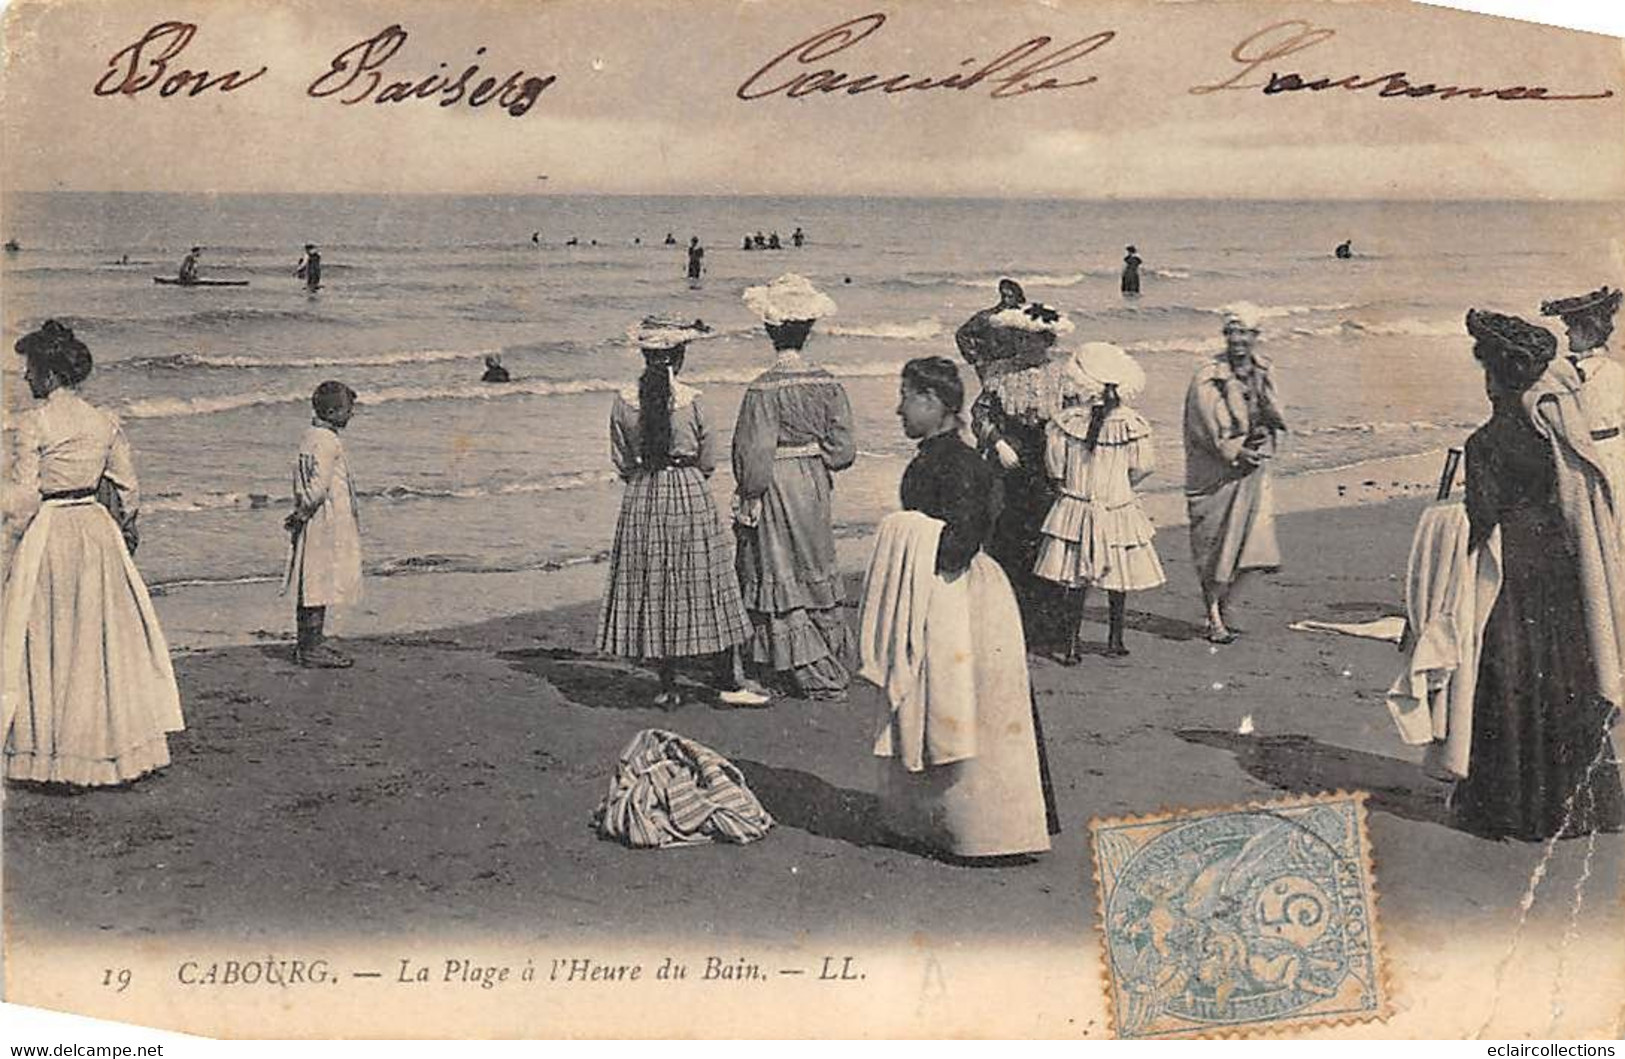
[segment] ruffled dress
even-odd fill
[[[839,697],[849,685],[850,632],[845,619],[843,587],[837,563],[831,511],[835,473],[850,466],[856,458],[850,403],[843,387],[827,371],[804,362],[798,353],[785,353],[747,388],[733,434],[733,465],[737,486],[736,507],[737,573],[741,592],[753,626],[752,659],[790,677],[799,694],[815,698]]]
[[[1154,471],[1155,453],[1150,426],[1141,414],[1121,406],[1108,414],[1093,450],[1086,444],[1091,410],[1081,407],[1065,410],[1049,423],[1046,434],[1046,465],[1060,492],[1041,528],[1042,536],[1034,571],[1038,577],[1069,587],[1093,586],[1113,591],[1137,591],[1161,586],[1167,580],[1153,543],[1155,530],[1132,487],[1131,478]]]

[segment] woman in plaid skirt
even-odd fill
[[[761,706],[769,698],[741,685],[739,647],[750,639],[751,629],[735,576],[732,554],[707,483],[716,465],[716,439],[708,427],[698,391],[675,380],[683,365],[687,343],[708,333],[706,325],[650,316],[629,333],[646,358],[640,382],[618,394],[610,419],[612,458],[626,485],[611,555],[608,582],[599,624],[599,648],[606,653],[657,662],[661,689],[655,704],[671,710],[682,703],[676,684],[677,659],[713,655],[722,706]]]

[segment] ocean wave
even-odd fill
[[[1333,304],[1289,305],[1278,306],[1272,305],[1258,306],[1258,314],[1261,319],[1277,319],[1321,313],[1344,312],[1359,308],[1359,305],[1348,303],[1331,303]],[[1215,314],[1223,315],[1229,307],[1223,306],[1207,310]]]
[[[1388,337],[1456,337],[1465,335],[1465,328],[1459,320],[1426,320],[1408,318],[1392,321],[1374,322],[1346,319],[1334,324],[1329,324],[1316,327],[1300,327],[1292,329],[1291,334],[1306,337],[1323,337],[1357,335]]]
[[[909,341],[926,341],[942,336],[944,329],[943,324],[934,317],[909,323],[882,323],[863,325],[831,325],[826,328],[828,334],[841,337],[870,338]]]
[[[447,386],[394,386],[362,391],[358,402],[364,406],[417,401],[497,400],[513,397],[550,397],[616,392],[631,384],[631,380],[594,378],[568,379],[521,378],[506,384],[465,383]],[[231,394],[187,397],[156,397],[133,400],[116,409],[126,419],[150,419],[225,413],[263,406],[306,403],[310,398],[307,390],[258,390]],[[685,374],[685,380],[700,384],[744,385],[760,374],[760,367],[749,366],[732,369],[716,369]],[[866,378],[893,376],[901,367],[895,360],[824,365],[834,376]]]
[[[224,330],[251,324],[309,323],[348,328],[361,325],[359,321],[306,308],[261,308],[241,306],[201,309],[197,311],[149,316],[128,314],[117,316],[73,315],[56,317],[67,326],[88,331],[126,327],[131,325],[171,327],[179,331],[203,329]],[[25,323],[26,327],[38,326],[39,320]]]
[[[455,500],[481,500],[504,496],[557,493],[607,485],[617,480],[617,475],[611,471],[561,473],[534,480],[489,483],[462,487],[429,487],[401,484],[358,490],[357,495],[362,500],[392,502]],[[283,494],[227,491],[182,492],[147,495],[143,499],[143,508],[150,512],[187,513],[210,511],[261,510],[282,505],[287,499]]]
[[[1265,306],[1258,308],[1266,339],[1282,339],[1349,334],[1384,334],[1389,332],[1369,330],[1363,325],[1346,320],[1324,325],[1280,328],[1279,322],[1298,316],[1345,311],[1359,306],[1340,304]],[[1152,339],[1126,344],[1124,348],[1131,353],[1148,354],[1183,353],[1215,353],[1226,346],[1222,334],[1216,326],[1212,331],[1160,339]],[[1145,307],[1138,310],[1167,315],[1193,314],[1205,317],[1221,317],[1223,309],[1167,306],[1163,307]]]
[[[184,353],[131,358],[111,364],[109,368],[153,370],[178,370],[198,368],[241,369],[262,369],[324,367],[328,366],[355,367],[391,366],[434,363],[481,358],[502,351],[491,349],[469,351],[441,350],[401,351],[359,354],[354,356],[318,356],[258,357]]]
[[[601,379],[557,380],[536,379],[496,385],[475,382],[452,386],[396,386],[364,391],[360,396],[360,403],[366,406],[403,402],[437,400],[488,400],[516,396],[549,396],[578,394],[619,389],[619,383]],[[310,399],[305,390],[263,391],[191,397],[159,397],[139,399],[127,403],[118,411],[124,418],[141,419],[224,413],[256,407],[293,403],[302,404]]]
[[[472,555],[435,553],[384,559],[365,565],[366,576],[380,578],[432,574],[457,573],[486,574],[557,571],[577,566],[606,562],[609,555],[607,549],[563,558],[514,563],[484,561]],[[179,588],[273,584],[282,580],[283,574],[265,572],[252,574],[216,577],[200,576],[150,581],[148,587],[152,594],[160,596]]]
[[[41,265],[7,268],[6,274],[16,277],[83,276],[94,275],[105,272],[124,273],[143,266],[151,266],[154,262],[142,262],[132,261],[126,265],[111,261],[98,261],[79,264]]]
[[[1305,437],[1407,433],[1441,430],[1473,430],[1481,423],[1477,420],[1437,421],[1427,420],[1407,421],[1362,421],[1323,425],[1292,431],[1297,435]]]
[[[1148,355],[1183,353],[1217,353],[1225,347],[1225,341],[1220,334],[1179,337],[1170,339],[1150,340],[1125,344],[1123,348],[1131,354]]]
[[[996,291],[1000,280],[1006,277],[1013,278],[1024,287],[1049,289],[1079,286],[1091,280],[1115,278],[1118,274],[1115,269],[1095,269],[1068,273],[999,273],[995,272],[972,274],[960,272],[937,272],[915,273],[886,278],[872,284],[880,288],[897,287],[918,289],[922,288],[957,287],[980,290]]]

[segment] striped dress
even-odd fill
[[[600,614],[598,646],[606,653],[643,660],[713,655],[749,641],[751,629],[736,580],[731,549],[706,480],[716,467],[716,439],[707,426],[698,391],[678,382],[673,393],[671,464],[656,471],[642,466],[639,399],[636,385],[618,395],[610,417],[612,459],[626,484],[609,563],[608,583]]]

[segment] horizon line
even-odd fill
[[[1292,204],[1351,203],[1454,203],[1615,204],[1625,206],[1625,192],[1616,197],[1504,196],[1304,196],[1300,197],[1167,195],[1099,196],[1064,194],[945,194],[805,192],[752,192],[730,193],[700,192],[558,191],[375,191],[100,189],[75,188],[13,188],[0,190],[0,198],[15,195],[151,195],[237,197],[273,196],[295,198],[345,197],[363,198],[408,197],[537,199],[562,198],[695,199],[784,199],[921,200],[979,202],[1188,203],[1234,202]]]

